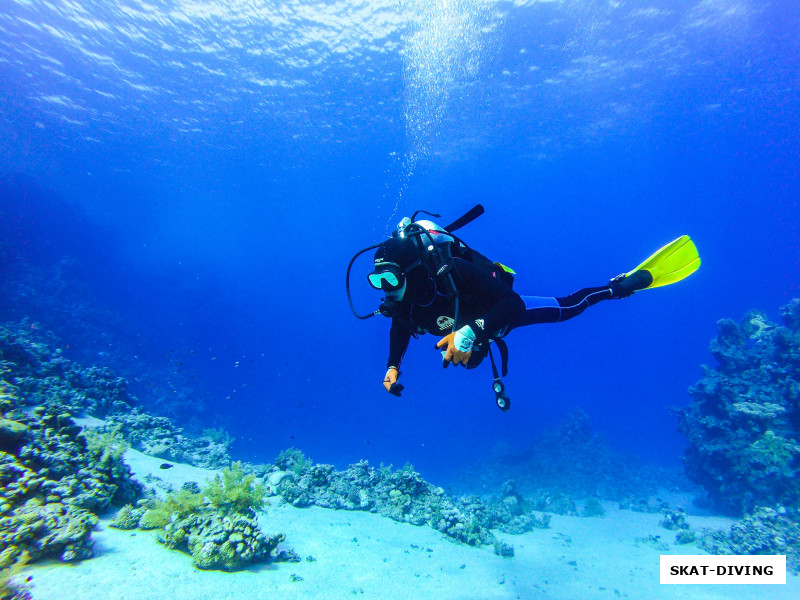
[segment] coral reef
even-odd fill
[[[697,538],[696,532],[691,528],[685,529],[680,529],[676,534],[675,543],[681,545],[689,544],[695,542]]]
[[[225,429],[219,428],[203,428],[201,434],[200,438],[205,438],[216,444],[220,444],[226,447],[230,446],[235,440]]]
[[[145,512],[139,516],[139,527],[143,529],[162,529],[173,521],[182,519],[199,511],[204,503],[203,492],[195,493],[182,488],[176,492],[170,493],[164,501],[155,500],[143,505]],[[132,509],[128,516],[132,519],[135,515]],[[116,518],[120,520],[125,507]]]
[[[666,529],[671,530],[678,530],[689,529],[689,526],[686,520],[686,511],[682,508],[675,509],[668,509],[663,512],[663,518],[660,522],[660,525]]]
[[[151,499],[138,501],[137,506],[127,505],[120,510],[112,525],[121,529],[157,529],[159,541],[168,548],[181,550],[190,553],[196,567],[203,569],[238,570],[253,562],[263,562],[270,559],[274,550],[286,537],[282,534],[266,535],[259,529],[256,512],[262,510],[265,504],[266,488],[255,480],[255,474],[245,474],[242,463],[234,463],[232,467],[209,481],[206,487],[198,493],[185,487],[171,494],[163,501]],[[295,556],[291,551],[284,551],[273,558],[277,560],[288,560]]]
[[[46,480],[42,487],[47,491],[47,500],[56,499],[68,501],[70,505],[100,513],[112,503],[122,504],[136,497],[141,491],[140,486],[133,480],[129,469],[122,459],[126,444],[116,432],[110,432],[82,431],[67,413],[57,414],[49,413],[45,407],[37,407],[32,414],[23,417],[30,430],[30,439],[18,452],[20,462]]]
[[[11,556],[19,556],[25,553],[34,561],[44,557],[53,556],[64,562],[73,562],[85,559],[92,555],[92,545],[90,533],[98,521],[98,517],[87,510],[58,502],[45,503],[33,497],[14,509],[11,513],[0,518],[0,538]]]
[[[63,345],[64,353],[77,362],[112,369],[114,373],[127,379],[129,393],[139,394],[140,405],[147,410],[160,414],[178,414],[191,411],[196,415],[210,405],[210,394],[197,386],[190,370],[176,369],[176,361],[147,360],[147,344],[142,344],[141,321],[124,318],[104,300],[97,297],[97,281],[88,275],[80,258],[71,254],[62,256],[49,256],[45,263],[30,262],[19,254],[14,261],[4,260],[0,265],[3,275],[3,293],[0,297],[0,319],[11,321],[15,320],[35,338],[48,329],[56,332],[59,338],[70,342]],[[185,347],[185,342],[169,335],[170,342]],[[78,415],[74,407],[66,410]]]
[[[536,517],[517,493],[512,483],[506,484],[499,500],[491,505],[476,496],[452,498],[443,489],[426,482],[409,464],[396,471],[384,466],[376,470],[365,461],[354,464],[344,471],[336,471],[331,465],[315,464],[296,449],[290,449],[279,456],[274,465],[261,467],[258,475],[265,479],[271,492],[281,496],[283,500],[297,507],[313,505],[334,509],[370,511],[401,522],[430,526],[456,541],[471,545],[494,544],[497,540],[489,529],[496,528],[509,532],[520,533],[537,527],[544,528],[549,525],[549,517]]]
[[[126,445],[117,431],[83,431],[65,410],[66,406],[88,405],[96,407],[102,404],[90,393],[80,400],[82,394],[68,384],[77,369],[52,354],[45,343],[9,334],[8,329],[0,328],[0,372],[3,378],[0,383],[0,545],[3,549],[3,562],[10,564],[25,555],[32,562],[48,556],[69,562],[92,556],[91,532],[97,521],[97,515],[113,503],[120,504],[136,499],[141,489],[122,460]],[[89,392],[99,389],[86,382],[98,382],[97,378],[91,372],[85,382]],[[31,410],[31,404],[42,403]]]
[[[541,517],[531,511],[540,509],[536,508],[533,502],[526,500],[518,490],[514,480],[508,480],[502,484],[499,495],[488,507],[490,518],[490,526],[511,534],[522,534],[537,529],[544,529],[549,528],[551,516],[545,512]]]
[[[636,497],[628,497],[619,501],[619,508],[622,510],[630,510],[635,512],[648,513],[653,513],[662,512],[669,509],[669,503],[658,498],[655,499],[655,504],[651,503],[650,498]]]
[[[97,515],[111,504],[132,501],[141,491],[121,457],[125,445],[116,433],[83,433],[68,414],[52,414],[44,407],[37,407],[30,413],[13,411],[15,421],[25,425],[25,433],[16,453],[0,452],[0,539],[7,562],[27,554],[32,562],[51,555],[69,563],[92,555],[90,534],[97,521]],[[7,396],[13,387],[6,383]]]
[[[234,462],[230,469],[224,470],[221,475],[217,474],[214,478],[209,481],[204,493],[210,504],[225,516],[234,513],[245,515],[252,515],[263,509],[266,498],[266,487],[259,483],[255,483],[255,474],[245,474],[241,462]]]
[[[229,449],[234,439],[221,430],[205,430],[203,435],[196,437],[186,435],[167,418],[149,414],[140,407],[138,399],[129,394],[126,380],[116,375],[109,368],[84,367],[66,358],[53,335],[24,320],[20,323],[0,326],[0,374],[17,391],[15,405],[46,407],[53,413],[85,414],[105,419],[122,434],[132,447],[147,454],[178,462],[183,462],[203,468],[221,469],[230,465]],[[0,425],[0,450],[13,443],[10,427],[14,424]],[[2,383],[0,383],[0,398],[2,398]]]
[[[160,541],[170,548],[186,548],[191,555],[194,563],[199,569],[219,569],[227,571],[239,570],[250,563],[267,561],[273,551],[285,538],[283,534],[265,535],[259,528],[255,518],[235,513],[226,516],[213,512],[202,514],[193,514],[167,525],[161,534]]]
[[[729,319],[722,319],[717,324],[718,332],[709,349],[719,364],[715,370],[703,365],[703,379],[689,390],[693,401],[688,407],[678,410],[679,429],[690,441],[684,457],[687,474],[704,487],[714,505],[720,510],[744,517],[727,531],[705,532],[698,544],[711,553],[748,554],[786,554],[788,571],[800,573],[800,415],[800,299],[795,299],[781,308],[783,327],[774,323],[761,311],[750,311],[739,324]]]
[[[686,520],[686,511],[681,507],[674,509],[665,509],[663,512],[663,518],[659,524],[666,529],[676,532],[675,544],[688,544],[696,541],[696,533]]]
[[[129,411],[135,402],[128,394],[126,381],[106,368],[94,367],[83,367],[66,358],[53,335],[23,321],[17,325],[7,324],[0,328],[0,372],[5,371],[10,377],[9,381],[20,391],[19,397],[26,406],[45,406],[54,411],[77,414],[87,413],[101,418],[110,413]]]
[[[575,516],[579,515],[577,503],[571,495],[560,492],[540,492],[532,496],[532,505],[537,510],[545,511],[567,516]]]
[[[32,596],[30,592],[30,587],[31,575],[24,579],[20,573],[29,560],[27,554],[11,562],[6,561],[5,551],[0,552],[0,600],[32,600]]]
[[[739,324],[729,319],[718,321],[718,335],[711,343],[711,352],[720,365],[715,369],[703,366],[703,379],[691,388],[692,404],[678,411],[680,430],[690,442],[684,458],[687,475],[706,489],[716,508],[738,515],[754,510],[755,506],[785,506],[796,516],[800,506],[800,405],[800,302],[796,299],[780,309],[785,327],[774,324],[760,311],[750,311]]]
[[[587,499],[581,512],[581,516],[592,517],[601,517],[605,516],[606,512],[599,500],[596,497]]]
[[[296,448],[288,448],[280,453],[274,463],[276,467],[282,471],[291,471],[297,476],[301,475],[303,471],[313,466],[313,461],[306,457],[303,452]]]
[[[228,467],[231,463],[229,447],[233,440],[230,436],[225,437],[214,434],[208,434],[197,438],[184,435],[182,429],[174,425],[169,418],[149,414],[137,408],[124,413],[110,415],[107,420],[111,425],[119,427],[121,432],[134,448],[146,454],[172,461],[181,462],[208,469],[222,469]]]
[[[514,557],[514,551],[513,546],[505,542],[504,542],[498,540],[494,542],[494,546],[493,550],[496,555],[508,558]]]
[[[795,521],[787,517],[785,509],[777,509],[760,507],[731,527],[729,531],[716,531],[706,532],[699,541],[699,546],[711,554],[758,555],[786,555],[787,571],[796,574],[800,574],[800,525]]]
[[[122,507],[109,525],[114,528],[125,530],[131,530],[139,527],[140,521],[147,509],[145,507],[135,508],[131,504],[127,504]]]
[[[673,470],[638,465],[635,459],[612,450],[601,435],[591,428],[588,415],[579,409],[567,415],[558,426],[544,431],[532,441],[530,447],[521,452],[499,443],[486,460],[465,470],[455,485],[458,489],[478,490],[483,494],[490,494],[506,480],[513,479],[525,495],[535,499],[536,509],[559,514],[577,515],[576,499],[600,498],[608,500],[620,500],[631,497],[649,496],[664,488],[685,489],[691,486],[679,467]]]
[[[0,450],[10,451],[12,452],[18,448],[26,434],[28,429],[26,425],[10,419],[0,418]]]
[[[0,327],[0,528],[3,566],[9,566],[24,556],[32,561],[51,556],[70,563],[92,555],[91,532],[97,522],[97,515],[114,505],[136,502],[142,490],[121,458],[130,444],[167,458],[209,467],[229,464],[228,447],[233,439],[218,430],[209,431],[207,437],[193,438],[186,436],[167,419],[133,409],[137,399],[128,394],[126,381],[107,369],[81,366],[65,358],[53,335],[25,322]],[[242,519],[250,519],[251,513],[236,518],[234,526],[250,531],[241,548],[234,544],[232,555],[227,545],[215,552],[206,541],[194,551],[204,565],[234,568],[253,557],[259,558],[270,544],[259,532],[254,521],[248,526]],[[224,503],[228,513],[260,506],[256,491],[238,467],[241,477],[221,481],[212,497]],[[182,513],[169,504],[167,517],[155,510],[124,508],[113,525],[122,528],[135,527],[142,521],[162,519],[156,525],[163,528],[171,525],[170,519]],[[107,418],[108,424],[101,429],[84,431],[72,418],[73,413]],[[206,529],[230,528],[232,516],[219,509],[219,519],[213,514],[201,515],[212,522]],[[191,492],[182,490],[175,498],[180,504],[191,502]],[[199,518],[196,512],[202,503],[196,502],[181,516]]]

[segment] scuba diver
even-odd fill
[[[419,212],[437,218],[441,215],[420,211],[401,221],[389,239],[360,251],[351,260],[347,270],[347,294],[351,309],[357,318],[364,319],[380,314],[391,318],[387,371],[382,383],[387,391],[399,397],[404,387],[399,382],[401,362],[411,339],[427,333],[441,336],[435,347],[442,352],[443,367],[463,365],[469,370],[476,367],[489,355],[494,376],[493,387],[498,407],[505,411],[511,407],[490,346],[493,342],[500,353],[502,375],[507,375],[508,350],[503,338],[515,328],[538,323],[554,323],[571,319],[602,300],[625,298],[640,290],[664,286],[682,280],[700,267],[700,259],[696,248],[689,236],[684,235],[661,248],[631,271],[618,275],[602,286],[585,288],[564,297],[522,296],[512,289],[515,272],[501,263],[491,261],[468,245],[452,233],[483,213],[483,206],[477,205],[461,218],[443,228],[428,220],[415,221]],[[385,294],[380,308],[372,313],[359,314],[354,307],[350,293],[350,271],[358,256],[375,248],[373,269],[367,276],[370,285]]]

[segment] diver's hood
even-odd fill
[[[419,261],[419,250],[413,238],[394,236],[379,245],[374,256],[374,264],[377,268],[381,263],[397,264],[403,271],[407,270],[410,266]]]

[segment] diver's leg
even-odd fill
[[[526,311],[511,326],[516,327],[540,323],[556,323],[570,319],[580,314],[587,308],[602,300],[612,298],[612,289],[609,285],[601,287],[584,288],[568,296],[559,298],[549,297],[521,296],[526,305]]]

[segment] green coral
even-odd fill
[[[229,446],[234,442],[235,438],[231,436],[229,432],[222,428],[208,428],[202,430],[201,437],[208,439],[214,443]]]
[[[9,548],[0,552],[0,599],[5,600],[27,600],[31,598],[28,580],[20,582],[22,570],[30,559],[26,552],[18,556],[12,555]]]
[[[276,459],[275,465],[286,471],[291,471],[298,477],[305,471],[314,465],[313,460],[305,456],[302,451],[293,447],[282,451]]]
[[[242,462],[234,462],[231,468],[224,470],[221,475],[217,475],[207,483],[204,493],[210,504],[224,514],[238,513],[245,515],[250,515],[264,508],[267,492],[266,487],[262,484],[255,481],[255,474],[244,474]]]
[[[124,530],[129,530],[137,528],[143,512],[141,509],[134,509],[133,505],[129,504],[123,506],[110,524],[111,527]]]
[[[128,443],[124,439],[120,431],[121,424],[112,429],[103,431],[94,429],[84,430],[83,435],[86,440],[87,448],[87,452],[100,463],[110,461],[115,463],[121,460],[122,456],[129,447]]]
[[[751,464],[762,465],[765,470],[774,470],[778,473],[794,473],[792,466],[794,459],[800,452],[800,446],[776,434],[772,430],[768,430],[751,445],[748,452]]]
[[[253,474],[245,474],[243,464],[235,461],[230,469],[225,469],[222,473],[209,480],[202,492],[196,493],[184,488],[168,495],[166,500],[153,500],[139,520],[139,526],[143,529],[163,529],[171,523],[200,513],[206,502],[224,516],[234,513],[245,515],[251,515],[265,507],[267,490],[262,484],[256,482]],[[125,516],[120,513],[120,518]]]
[[[139,520],[139,527],[143,529],[155,529],[164,528],[174,519],[180,519],[197,512],[203,506],[204,500],[202,493],[194,493],[182,487],[176,492],[170,493],[165,501],[156,501],[145,512]]]
[[[138,527],[144,530],[159,529],[163,528],[170,522],[169,515],[163,511],[155,509],[147,509],[138,521]]]

